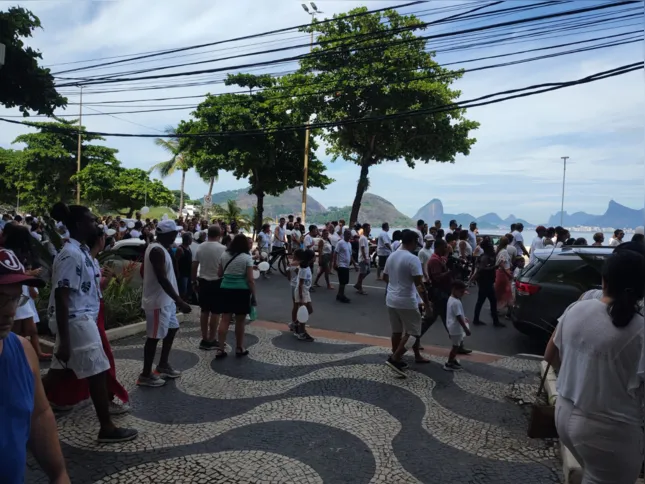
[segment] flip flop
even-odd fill
[[[248,349],[243,351],[237,351],[241,348],[237,348],[235,353],[236,357],[241,357],[249,355],[249,351]]]
[[[215,356],[216,359],[221,359],[225,357],[227,357],[227,352],[223,350],[219,349],[217,349],[217,352]]]

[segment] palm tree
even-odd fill
[[[178,138],[155,138],[155,144],[161,147],[173,156],[172,158],[164,162],[161,162],[153,166],[150,170],[150,172],[157,170],[162,178],[165,178],[179,169],[182,173],[181,183],[180,192],[181,190],[179,212],[181,217],[184,205],[184,190],[186,173],[193,165],[187,152],[181,150],[179,144]],[[168,126],[164,131],[169,135],[176,135],[175,128]]]

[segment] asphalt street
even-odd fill
[[[316,288],[316,292],[311,294],[314,312],[311,316],[309,322],[313,327],[337,331],[342,331],[389,337],[390,330],[385,303],[385,283],[376,280],[376,272],[374,268],[364,283],[364,288],[368,295],[358,295],[351,286],[357,281],[358,273],[352,270],[346,293],[351,300],[350,304],[343,304],[335,300],[337,284],[337,278],[334,274],[330,279],[335,290],[328,290],[321,281],[322,288]],[[503,328],[493,327],[488,302],[482,310],[481,320],[487,325],[473,327],[472,336],[466,339],[465,345],[474,350],[503,355],[514,355],[523,353],[536,354],[543,354],[545,346],[544,342],[536,341],[518,332],[509,320],[501,319],[507,326]],[[289,281],[277,271],[268,279],[261,278],[256,281],[258,298],[258,319],[286,323],[290,321],[291,298]],[[439,318],[422,339],[427,345],[450,346],[447,334]],[[472,320],[477,296],[477,287],[472,287],[469,294],[464,297],[463,302],[466,317]]]

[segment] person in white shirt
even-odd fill
[[[412,230],[417,234],[417,249],[413,252],[417,253],[424,245],[424,235],[423,231],[425,224],[424,220],[420,219],[417,222],[417,228]]]
[[[547,346],[544,359],[558,370],[556,411],[556,426],[560,439],[582,466],[583,473],[582,482],[600,484],[631,484],[638,478],[643,461],[641,451],[643,438],[642,421],[642,382],[639,376],[639,360],[643,352],[644,319],[637,309],[645,291],[645,257],[630,250],[621,250],[611,255],[606,261],[602,272],[603,294],[601,299],[591,299],[575,302],[565,310]]]
[[[387,259],[392,252],[392,242],[389,235],[389,223],[382,223],[382,230],[378,237],[377,242],[377,255],[378,259],[377,276],[377,280],[382,280],[381,275],[386,263]]]
[[[279,253],[283,251],[287,244],[286,229],[285,225],[286,221],[284,217],[279,218],[279,224],[274,231],[273,248],[272,252],[274,253],[278,252]]]
[[[444,236],[450,233],[454,233],[456,231],[461,230],[460,226],[458,225],[456,220],[452,219],[454,220],[450,220],[449,225],[449,230],[446,230]]]
[[[425,243],[424,248],[419,251],[418,256],[422,265],[423,277],[424,282],[427,283],[429,282],[428,267],[428,263],[431,257],[434,252],[433,247],[435,238],[430,234],[429,234],[424,237]]]
[[[509,255],[509,257],[512,263],[515,263],[516,259],[518,259],[518,254],[517,250],[513,244],[513,236],[510,232],[503,237],[506,237],[508,241],[508,245],[506,249]]]
[[[194,292],[198,294],[198,298],[201,311],[200,316],[200,323],[202,339],[198,347],[203,350],[215,350],[219,345],[216,340],[218,323],[221,315],[219,287],[221,281],[218,274],[220,260],[227,248],[220,243],[221,235],[221,227],[215,223],[208,228],[208,240],[197,247],[192,261],[191,278]]]
[[[513,238],[513,245],[517,250],[518,256],[528,256],[529,252],[524,245],[524,241],[522,233],[523,229],[524,229],[523,224],[517,222],[516,227],[516,231],[512,232]]]
[[[358,293],[362,295],[368,294],[363,289],[363,281],[371,271],[369,252],[369,239],[368,239],[371,229],[371,225],[366,223],[362,227],[362,233],[360,236],[358,244],[358,254],[359,274],[357,282],[354,286]]]
[[[172,258],[169,251],[177,236],[177,228],[175,222],[171,220],[163,220],[158,223],[156,230],[156,237],[157,241],[148,245],[144,257],[142,305],[146,315],[146,324],[147,338],[144,347],[144,360],[143,369],[137,381],[138,386],[160,387],[164,385],[166,381],[162,377],[172,379],[178,378],[182,373],[171,367],[168,360],[175,336],[179,328],[179,324],[176,314],[178,309],[184,313],[191,313],[191,307],[179,296],[177,280]],[[155,373],[152,368],[159,339],[163,340],[161,355]]]
[[[401,244],[402,231],[398,230],[395,230],[392,235],[392,252],[397,251]]]
[[[314,270],[316,243],[316,239],[319,235],[318,227],[313,224],[309,226],[309,232],[304,236],[303,243],[303,249],[306,251],[311,251],[314,255],[309,262],[312,275]],[[312,287],[308,290],[311,292],[315,292],[315,288]]]
[[[623,242],[624,234],[625,236],[624,231],[620,229],[616,229],[612,238],[610,239],[609,246],[615,247],[619,245]]]
[[[463,369],[456,357],[459,352],[463,344],[464,336],[470,336],[471,334],[467,318],[465,318],[463,306],[461,300],[466,290],[466,284],[460,280],[453,281],[451,295],[448,299],[446,317],[446,326],[451,342],[451,350],[448,357],[448,361],[444,364],[443,368],[448,371],[459,371]]]
[[[330,283],[329,274],[331,270],[332,256],[332,246],[328,229],[324,227],[320,240],[319,238],[318,246],[319,270],[314,285],[315,287],[319,287],[319,279],[324,275],[327,286],[327,289],[333,289]]]
[[[332,264],[338,275],[339,286],[336,300],[345,303],[349,303],[350,299],[345,296],[345,288],[349,281],[349,267],[352,262],[352,250],[350,241],[351,237],[351,233],[349,230],[345,230],[343,234],[343,240],[339,241],[333,255],[333,264]]]
[[[386,303],[392,334],[391,339],[393,355],[387,359],[386,364],[401,376],[406,377],[405,371],[407,364],[401,360],[407,349],[409,339],[411,336],[415,340],[411,346],[415,355],[415,360],[419,363],[425,363],[429,361],[420,354],[420,340],[422,321],[418,299],[419,295],[425,307],[429,309],[429,301],[423,281],[423,273],[420,260],[413,253],[417,246],[417,234],[413,231],[408,231],[403,234],[401,248],[395,252],[389,257],[384,270],[384,280],[388,284],[386,294]]]
[[[292,251],[294,251],[301,248],[302,241],[302,237],[301,224],[295,223],[292,231],[291,232],[291,245]]]
[[[134,227],[131,231],[130,229],[130,234],[131,238],[139,239],[141,236],[142,222],[138,221],[134,223]]]
[[[473,250],[474,250],[477,244],[477,223],[473,221],[473,222],[470,223],[468,233],[468,242]]]
[[[536,233],[537,235],[532,242],[530,252],[529,264],[533,264],[536,259],[535,251],[542,249],[544,249],[543,239],[546,235],[547,229],[543,226],[538,226],[536,229]]]

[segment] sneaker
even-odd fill
[[[164,386],[166,382],[159,375],[155,373],[151,373],[150,376],[146,377],[141,374],[138,379],[136,383],[139,386],[155,387],[159,387]]]
[[[113,430],[108,432],[101,430],[98,435],[98,439],[97,439],[99,443],[117,443],[129,441],[136,439],[138,435],[138,431],[136,429],[122,428],[116,428]]]
[[[157,366],[156,371],[157,374],[162,378],[175,379],[181,376],[181,372],[173,369],[169,366],[165,368],[164,368]]]
[[[302,341],[313,342],[314,340],[313,336],[312,338],[305,330],[305,332],[297,334],[297,338]]]
[[[294,322],[292,322],[288,324],[289,330],[292,332],[294,332],[296,328],[296,323]]]
[[[465,346],[460,346],[457,351],[458,354],[467,355],[472,353],[472,350],[464,347]]]
[[[350,303],[351,300],[349,298],[345,297],[340,297],[336,299],[342,303]]]
[[[131,407],[129,404],[125,403],[119,404],[113,401],[112,400],[109,404],[109,411],[110,415],[122,415],[131,411]]]
[[[405,378],[407,378],[407,376],[404,370],[405,370],[408,365],[401,361],[397,361],[393,360],[391,357],[386,360],[386,365],[387,365],[393,370],[401,376]]]
[[[448,362],[444,364],[443,369],[447,371],[459,371],[463,370],[463,367],[456,361],[451,361],[453,362]]]
[[[216,346],[218,346],[217,342],[216,341],[210,342],[206,340],[202,339],[199,345],[199,349],[202,350],[211,351],[209,350],[214,350]]]

